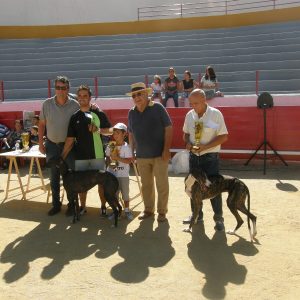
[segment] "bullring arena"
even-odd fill
[[[106,112],[111,122],[127,122],[127,115],[133,100],[125,96],[131,83],[141,81],[150,84],[155,73],[165,77],[169,66],[174,66],[180,79],[187,68],[191,71],[195,80],[199,80],[209,64],[215,67],[224,97],[209,99],[209,105],[216,107],[223,113],[229,132],[229,140],[222,147],[220,173],[240,178],[248,186],[251,196],[251,210],[257,217],[257,236],[254,242],[250,241],[245,215],[241,216],[245,222],[235,235],[215,231],[212,211],[209,201],[204,202],[204,221],[194,225],[192,233],[183,232],[182,220],[190,214],[190,202],[184,190],[185,173],[175,173],[171,161],[169,167],[170,196],[167,222],[158,223],[156,218],[139,221],[138,216],[144,209],[133,167],[130,173],[130,197],[134,218],[131,222],[121,216],[118,228],[111,228],[112,221],[100,217],[97,188],[88,191],[87,212],[75,225],[65,214],[67,200],[64,194],[62,212],[52,217],[46,216],[51,204],[47,203],[49,176],[49,170],[42,165],[43,183],[39,175],[30,173],[30,158],[16,160],[20,170],[20,183],[13,167],[8,192],[7,185],[10,169],[0,170],[0,279],[1,299],[63,299],[70,297],[77,299],[257,299],[298,299],[300,292],[300,225],[299,221],[300,157],[299,126],[300,108],[300,44],[299,1],[224,1],[207,1],[176,4],[172,1],[132,1],[103,4],[90,0],[86,4],[54,1],[47,5],[31,0],[25,5],[15,1],[3,0],[0,11],[0,123],[12,128],[15,119],[25,119],[27,113],[39,114],[43,100],[54,95],[53,81],[57,75],[68,75],[73,93],[82,82],[91,85],[96,104]],[[184,116],[190,108],[185,103],[178,108],[168,105],[167,110],[173,122],[174,134],[172,145],[172,155],[183,150],[182,131]],[[262,147],[247,166],[245,163],[264,139],[264,110],[257,106],[257,98],[263,92],[271,93],[275,105],[266,109],[266,125],[267,139],[287,165],[268,146],[265,157]],[[236,222],[226,205],[224,192],[223,203],[225,231],[234,227]]]

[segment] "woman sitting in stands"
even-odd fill
[[[155,82],[151,83],[151,87],[153,91],[151,98],[152,101],[156,100],[154,99],[159,99],[160,103],[162,103],[162,94],[163,86],[161,84],[161,77],[159,75],[155,75],[154,77],[154,81]]]
[[[175,70],[173,67],[170,67],[169,70],[169,76],[165,81],[164,90],[165,88],[165,98],[163,104],[166,107],[167,102],[169,98],[173,98],[175,107],[178,107],[178,91],[180,88],[180,84],[179,80],[176,75]]]
[[[223,92],[222,94],[219,90],[219,86],[217,78],[214,70],[211,66],[207,66],[206,70],[206,74],[202,77],[200,84],[200,88],[205,92],[207,101],[208,100],[211,99],[215,97],[223,97]]]
[[[186,70],[184,73],[184,78],[181,82],[181,90],[183,93],[181,98],[188,99],[190,93],[193,89],[197,87],[197,85],[196,81],[192,78],[191,79],[191,75],[190,71]]]

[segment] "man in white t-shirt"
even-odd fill
[[[219,152],[222,144],[228,140],[228,133],[222,113],[217,109],[209,106],[206,101],[205,91],[198,89],[194,89],[189,96],[189,101],[192,108],[186,115],[183,128],[184,135],[183,136],[186,147],[186,149],[190,151],[189,164],[190,171],[193,169],[202,169],[208,176],[219,175]],[[221,194],[210,200],[214,213],[214,220],[216,223],[215,229],[219,231],[224,230],[222,207],[222,199]],[[198,220],[203,220],[203,213],[201,209]],[[190,223],[191,217],[186,218],[182,223]],[[193,206],[191,200],[191,207],[193,212]]]

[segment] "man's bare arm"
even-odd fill
[[[100,134],[104,135],[108,135],[108,136],[113,134],[113,128],[112,127],[110,128],[100,128],[99,130]]]
[[[193,145],[190,141],[190,134],[186,133],[184,133],[183,136],[183,142],[184,140],[186,150],[190,150],[189,151],[192,149]]]
[[[71,137],[67,137],[65,141],[64,147],[61,155],[62,158],[65,159],[73,147],[74,142],[75,138]]]
[[[129,131],[128,136],[129,145],[132,151],[132,157],[136,157],[134,155],[135,147],[135,143],[134,138],[132,134],[132,132],[131,134]]]
[[[169,160],[171,156],[170,154],[170,150],[172,141],[173,133],[173,127],[171,126],[167,126],[169,127],[165,127],[165,134],[164,143],[164,147],[162,155],[162,159],[165,160]]]
[[[39,121],[38,132],[39,147],[39,151],[43,154],[45,154],[44,137],[46,125],[46,121],[45,120],[41,120]]]

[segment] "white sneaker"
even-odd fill
[[[114,213],[113,212],[109,214],[108,217],[109,220],[113,220],[114,218]]]
[[[133,220],[134,217],[131,211],[125,211],[125,215],[128,220]]]

